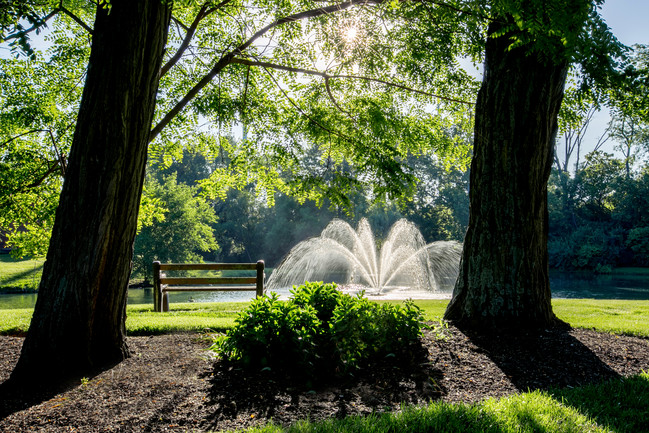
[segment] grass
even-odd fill
[[[234,302],[230,303],[174,303],[168,313],[154,312],[151,305],[127,305],[127,314],[126,327],[128,335],[145,335],[160,334],[172,332],[201,332],[210,331],[223,332],[232,327],[235,319],[239,312],[247,306],[249,302]]]
[[[271,424],[246,430],[247,433],[330,433],[349,432],[353,433],[394,432],[407,433],[430,432],[468,433],[473,432],[504,433],[614,433],[649,432],[649,372],[635,376],[577,388],[527,392],[498,399],[490,399],[474,404],[455,404],[435,402],[423,407],[404,406],[400,412],[314,422],[304,421],[286,428]],[[184,331],[196,332],[211,331],[224,331],[233,326],[235,317],[248,303],[199,303],[173,304],[171,313],[153,313],[151,305],[128,305],[127,310],[127,331],[129,335],[140,335]],[[553,299],[553,309],[559,317],[577,327],[591,328],[600,331],[634,335],[649,338],[649,301],[629,301],[574,299]],[[27,330],[32,313],[31,309],[0,310],[0,335],[20,335]],[[448,302],[443,300],[421,300],[415,302],[421,308],[427,320],[439,321]]]
[[[202,332],[208,330],[222,332],[232,327],[237,314],[248,305],[248,302],[232,302],[230,303],[173,303],[169,313],[154,313],[151,305],[128,305],[126,327],[129,335],[159,334],[173,332]],[[639,336],[649,338],[649,301],[596,300],[584,299],[556,299],[552,301],[554,310],[558,317],[576,327],[595,329],[597,331]],[[23,334],[27,330],[32,313],[32,309],[8,309],[0,311],[0,335],[10,335]],[[443,316],[448,300],[417,300],[416,304],[422,309],[425,319],[431,321],[438,321]]]
[[[223,332],[232,327],[237,314],[249,303],[243,302],[235,303],[174,303],[172,311],[165,313],[158,313],[154,312],[151,305],[127,305],[126,327],[128,335],[152,335],[176,332]],[[0,311],[0,335],[24,335],[27,331],[34,309],[7,309]]]
[[[5,310],[0,310],[0,335],[25,335],[32,317],[33,309],[7,309]]]
[[[555,314],[560,318],[575,327],[590,328],[605,332],[649,337],[649,301],[607,300],[579,299],[554,299],[552,303]]]
[[[40,281],[44,259],[14,259],[8,254],[2,254],[0,257],[0,291],[35,291]]]

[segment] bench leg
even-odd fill
[[[161,301],[162,301],[161,310],[163,312],[168,312],[169,310],[169,296],[167,292],[163,292],[161,298],[162,298]]]

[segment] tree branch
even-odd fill
[[[152,130],[149,137],[149,141],[154,140],[161,131],[216,75],[220,73],[223,68],[231,63],[234,58],[242,53],[248,48],[258,39],[270,30],[283,24],[320,16],[351,8],[358,5],[376,4],[381,2],[376,0],[351,0],[346,2],[301,12],[278,19],[264,27],[255,33],[247,40],[233,50],[224,55],[204,77],[174,106]]]
[[[61,9],[57,8],[41,19],[41,23],[35,25],[29,28],[19,32],[7,36],[3,41],[8,41],[8,40],[20,38],[36,30],[45,25],[47,21],[57,14]]]
[[[94,30],[73,13],[64,7],[63,8],[62,1],[59,7],[59,8],[59,9],[71,18],[78,24],[83,28],[90,34],[93,34]]]
[[[48,132],[51,130],[47,129],[34,129],[29,131],[28,131],[13,137],[0,144],[0,147],[7,145],[13,141],[18,139],[21,137],[37,132]]]
[[[232,1],[233,0],[223,0],[222,2],[212,8],[208,9],[207,4],[203,5],[194,19],[192,23],[186,30],[185,36],[180,46],[174,55],[162,66],[160,74],[161,77],[165,75],[169,70],[172,67],[179,61],[183,54],[187,49],[197,29],[200,22],[206,17]]]
[[[332,75],[324,72],[292,67],[265,62],[255,61],[239,58],[233,58],[230,63],[234,63],[251,66],[256,66],[310,75],[320,76],[326,80],[335,79],[354,79],[379,83],[387,86],[394,87],[411,92],[416,93],[450,102],[460,103],[474,106],[473,102],[466,101],[443,96],[412,88],[404,85],[380,79],[365,76],[340,74]]]
[[[342,138],[347,141],[352,142],[354,141],[351,138],[344,135],[325,126],[310,116],[301,109],[290,97],[286,92],[279,84],[272,74],[268,70],[265,66],[264,69],[267,72],[271,79],[279,89],[293,107],[301,113],[305,117],[315,124],[317,126],[330,134],[332,134]]]
[[[177,27],[181,28],[186,32],[190,29],[183,23],[178,19],[173,16],[172,15],[171,19],[176,25]]]
[[[21,189],[15,192],[23,192],[30,189],[35,188],[39,186],[53,173],[57,171],[57,169],[62,168],[60,161],[46,161],[48,168],[40,177],[30,184],[25,186]]]
[[[325,87],[328,95],[331,101],[338,110],[343,113],[347,115],[351,118],[352,117],[351,113],[350,113],[342,108],[338,103],[334,97],[329,84],[330,78],[326,77],[325,78]]]

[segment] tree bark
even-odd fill
[[[72,145],[70,157],[33,317],[14,376],[37,374],[41,377],[77,374],[119,362],[129,355],[125,339],[125,314],[127,291],[139,204],[144,177],[149,135],[153,118],[161,65],[171,12],[171,2],[156,0],[137,1],[111,0],[109,9],[98,7],[96,15],[89,66]]]
[[[474,148],[470,179],[470,220],[464,243],[460,271],[445,318],[460,326],[496,330],[505,328],[546,327],[561,323],[552,312],[549,282],[547,243],[548,232],[547,183],[553,161],[553,148],[557,130],[557,116],[562,100],[568,65],[567,61],[556,62],[521,48],[509,50],[510,39],[506,36],[492,37],[499,24],[491,24],[486,48],[484,76],[476,106]]]

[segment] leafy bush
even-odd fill
[[[235,327],[223,338],[219,339],[213,347],[221,356],[238,364],[245,369],[258,370],[266,368],[289,371],[308,371],[312,369],[316,352],[313,347],[314,336],[320,331],[315,309],[307,305],[302,307],[290,302],[279,301],[277,294],[273,293],[269,296],[259,297],[251,302],[250,306],[241,312],[235,321]]]
[[[322,321],[325,328],[334,315],[334,311],[338,305],[343,295],[337,288],[336,284],[332,283],[325,284],[316,282],[306,282],[305,284],[291,291],[293,303],[301,307],[309,305],[316,310],[318,319]]]
[[[551,267],[566,269],[589,269],[604,273],[615,265],[623,245],[621,241],[623,236],[620,231],[604,225],[597,226],[585,225],[576,229],[565,237],[553,238],[548,240],[549,263]]]
[[[407,301],[404,306],[374,303],[364,298],[362,293],[355,297],[339,292],[335,284],[307,283],[292,290],[292,297],[287,301],[279,301],[276,294],[255,299],[236,319],[235,326],[224,336],[216,340],[213,349],[224,359],[250,371],[268,369],[281,373],[289,373],[293,377],[316,378],[351,372],[388,356],[397,357],[420,338],[423,313],[414,303]]]
[[[649,265],[649,227],[637,227],[630,230],[626,242],[626,246],[630,248],[633,251],[635,259],[637,263],[644,266]]]

